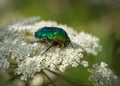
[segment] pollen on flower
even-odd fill
[[[80,64],[84,66],[85,67],[87,67],[89,63],[84,58],[84,53],[82,52],[86,52],[95,55],[101,50],[101,46],[99,44],[99,39],[96,37],[90,35],[83,32],[81,33],[77,33],[73,28],[69,27],[66,25],[59,24],[55,22],[51,21],[44,21],[34,22],[38,20],[38,16],[37,18],[27,19],[26,19],[22,21],[18,21],[8,25],[1,29],[0,28],[0,32],[2,32],[2,34],[0,34],[0,44],[1,48],[0,49],[1,55],[3,58],[7,58],[11,59],[15,61],[17,65],[15,73],[19,75],[21,75],[21,79],[23,80],[27,80],[27,78],[33,78],[34,74],[38,72],[41,72],[41,70],[48,69],[53,71],[55,70],[63,72],[67,70],[68,67],[76,67],[80,65]],[[68,34],[69,38],[70,38],[73,45],[73,49],[69,44],[68,46],[64,48],[60,48],[57,46],[50,48],[46,53],[41,56],[41,55],[48,47],[48,45],[47,44],[43,44],[39,42],[35,42],[39,40],[34,37],[34,33],[39,29],[43,27],[59,27],[65,30]],[[8,64],[10,63],[6,60],[1,60],[0,62],[3,64]],[[7,68],[10,66],[8,65],[9,66],[4,66]]]

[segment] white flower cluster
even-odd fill
[[[97,55],[98,51],[101,51],[101,46],[99,44],[99,39],[97,37],[90,35],[92,34],[87,34],[83,32],[79,32],[81,33],[78,33],[78,35],[74,37],[73,41],[81,47],[86,53],[90,53],[94,55]]]
[[[10,64],[7,60],[6,58],[0,58],[0,69],[8,69],[10,65]]]
[[[23,80],[27,80],[27,78],[33,78],[33,77],[36,72],[40,72],[43,69],[49,69],[53,71],[56,70],[63,72],[70,66],[71,67],[76,67],[80,64],[86,67],[88,66],[88,62],[84,59],[84,55],[83,52],[87,52],[87,53],[95,55],[101,50],[101,46],[99,44],[99,39],[96,37],[90,36],[92,35],[81,32],[83,33],[78,33],[71,28],[66,26],[67,25],[58,24],[55,22],[50,21],[46,21],[35,22],[36,19],[36,21],[38,20],[38,16],[37,18],[34,18],[28,19],[24,21],[16,22],[12,24],[0,29],[2,34],[0,36],[0,43],[1,49],[0,47],[1,55],[2,57],[8,59],[8,58],[13,60],[17,63],[18,67],[14,70],[16,70],[15,73],[21,75],[22,75],[21,78]],[[41,57],[41,53],[49,47],[50,46],[46,44],[42,44],[38,42],[34,42],[38,39],[35,39],[34,35],[35,31],[36,31],[41,28],[46,26],[53,27],[59,27],[64,29],[68,34],[71,40],[74,47],[73,49],[71,46],[67,46],[66,48],[62,48],[62,49],[58,47],[57,46],[53,47],[44,54]]]
[[[89,78],[90,81],[94,83],[92,84],[95,86],[119,86],[120,84],[116,83],[113,83],[117,80],[117,76],[113,73],[113,71],[109,69],[107,64],[103,62],[102,61],[100,65],[96,64],[93,65],[93,68],[89,69],[88,68],[88,72],[90,72],[92,74]]]
[[[41,64],[40,63],[42,60],[37,57],[32,57],[34,58],[27,58],[23,61],[22,62],[19,66],[19,67],[16,71],[17,74],[24,74],[21,76],[21,80],[27,80],[28,77],[34,77],[34,75],[36,72],[40,72],[41,68]]]

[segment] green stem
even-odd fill
[[[21,76],[22,75],[15,75],[9,80],[8,81],[8,82],[12,81]]]
[[[43,72],[43,73],[49,80],[53,85],[53,86],[57,86],[55,84],[47,74],[42,70],[41,72]]]
[[[81,82],[70,77],[65,76],[61,74],[55,72],[48,69],[45,69],[59,77],[60,78],[65,79],[63,80],[67,80],[66,81],[78,86],[79,86],[83,85],[77,82]],[[87,83],[86,85],[88,85]]]

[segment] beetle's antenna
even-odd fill
[[[53,46],[55,45],[53,44],[51,44],[41,55],[41,56],[46,52]]]

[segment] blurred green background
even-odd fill
[[[78,31],[84,31],[88,33],[90,33],[100,38],[100,42],[103,47],[103,51],[99,53],[99,54],[97,57],[89,56],[88,61],[92,64],[97,62],[104,61],[108,63],[110,68],[120,77],[120,31],[120,0],[0,0],[0,25],[1,27],[13,20],[17,20],[26,18],[34,16],[40,16],[42,20],[50,20],[55,21],[62,24],[66,24],[71,27],[72,27]],[[81,85],[82,86],[87,86],[86,83],[90,84],[87,80],[89,74],[87,73],[85,68],[81,67],[75,68],[77,69],[71,68],[70,70],[72,71],[66,71],[66,75],[70,76],[71,77],[76,78],[80,81]],[[68,86],[75,86],[72,84]],[[74,69],[75,70],[77,71],[75,73]]]

